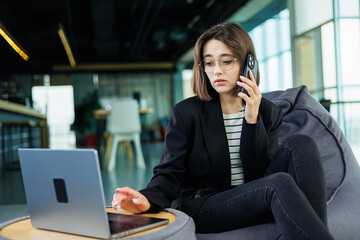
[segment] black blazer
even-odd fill
[[[180,210],[191,216],[196,214],[205,199],[211,195],[231,188],[231,179],[230,156],[219,97],[207,102],[202,101],[197,97],[191,97],[175,105],[170,112],[169,124],[166,131],[163,151],[160,163],[154,169],[154,175],[147,187],[139,192],[146,196],[152,205],[150,212],[155,212],[171,206]],[[240,156],[244,169],[245,183],[263,176],[270,162],[278,148],[278,130],[281,124],[282,116],[279,108],[268,100],[262,98],[259,110],[259,121],[255,124],[247,124],[244,120],[242,131],[240,147]]]

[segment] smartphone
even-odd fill
[[[258,62],[255,58],[255,57],[250,54],[248,54],[246,58],[245,65],[244,69],[243,76],[249,79],[250,79],[249,73],[250,71],[254,74],[253,75],[256,82],[258,70]],[[245,88],[239,87],[241,88],[240,91],[248,95],[249,97],[249,95]],[[241,79],[240,80],[241,82]]]

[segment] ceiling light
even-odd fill
[[[70,63],[71,67],[75,67],[76,65],[76,63],[73,55],[67,38],[62,24],[60,22],[59,27],[58,33],[59,35],[65,50]]]
[[[30,60],[29,59],[29,56],[24,52],[21,48],[19,44],[17,44],[15,39],[10,33],[4,26],[0,21],[0,34],[17,53],[26,61]]]
[[[205,6],[206,9],[210,8],[215,2],[215,0],[210,0],[210,2],[209,0]]]
[[[200,15],[197,15],[188,23],[187,28],[190,29],[195,25],[193,24],[197,23],[200,19]]]

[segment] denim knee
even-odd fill
[[[313,138],[312,138],[309,136],[301,134],[294,134],[285,140],[282,145],[287,145],[287,146],[291,145],[293,147],[298,148],[305,149],[308,151],[318,151],[317,145]]]
[[[297,156],[301,157],[302,161],[310,161],[312,165],[316,162],[313,161],[317,161],[320,163],[321,161],[320,154],[316,143],[313,138],[309,136],[300,134],[295,134],[284,141],[281,145],[279,149],[287,149],[291,152],[297,154]]]
[[[266,177],[267,182],[275,191],[284,190],[284,188],[288,188],[289,186],[293,187],[297,187],[297,185],[293,178],[289,173],[283,172],[277,172]]]

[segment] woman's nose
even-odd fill
[[[222,72],[222,71],[219,61],[216,61],[214,67],[213,72],[215,75],[223,73]]]

